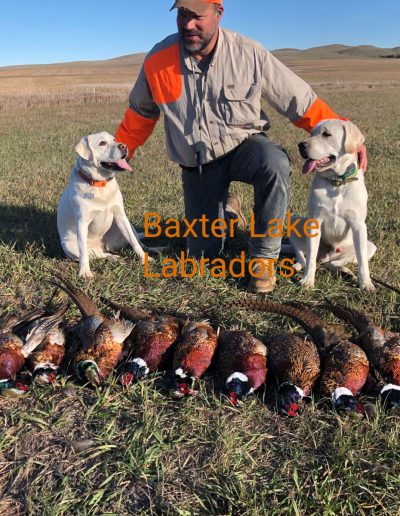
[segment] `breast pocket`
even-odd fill
[[[255,83],[249,86],[232,86],[234,87],[225,86],[223,91],[224,97],[224,112],[226,123],[233,126],[250,126],[257,120],[260,118],[260,86]]]

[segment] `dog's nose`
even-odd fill
[[[307,143],[305,142],[300,142],[298,145],[299,151],[301,155],[304,159],[306,159],[308,158],[307,147]]]
[[[127,146],[123,143],[119,143],[118,145],[118,149],[124,152],[128,151],[127,150]]]

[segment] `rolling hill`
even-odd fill
[[[78,61],[74,62],[0,67],[0,94],[22,94],[42,92],[93,92],[95,88],[116,91],[126,91],[131,87],[139,71],[146,54],[137,53],[99,61]],[[273,54],[306,80],[312,83],[331,82],[367,81],[374,83],[381,81],[400,82],[400,59],[382,59],[382,56],[393,56],[400,55],[400,46],[390,49],[374,47],[370,45],[350,46],[333,44],[304,50],[287,48],[274,50]]]

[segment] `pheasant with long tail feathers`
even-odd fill
[[[381,389],[380,394],[383,402],[387,408],[400,408],[400,335],[394,332],[388,331],[379,327],[366,315],[350,307],[335,303],[328,303],[320,306],[330,311],[339,318],[349,323],[355,327],[359,333],[359,343],[367,355],[372,367],[375,378],[380,385]]]
[[[294,306],[290,304],[279,304],[269,301],[245,300],[247,301],[234,303],[235,306],[253,310],[270,312],[280,314],[291,318],[298,322],[311,337],[316,344],[321,357],[322,369],[320,380],[321,392],[325,395],[331,397],[334,409],[360,413],[364,412],[362,405],[357,401],[356,396],[361,390],[365,384],[369,373],[369,363],[365,352],[357,345],[341,337],[330,329],[328,324],[323,321],[313,312],[304,306],[298,303]]]
[[[78,307],[82,316],[82,323],[79,330],[79,338],[82,345],[81,349],[74,358],[74,364],[77,375],[81,380],[86,381],[95,386],[101,384],[103,380],[111,374],[122,358],[124,353],[124,342],[133,330],[134,324],[130,321],[124,320],[116,321],[103,316],[92,300],[81,290],[61,275],[57,275],[57,280],[53,280],[54,284],[66,292]]]

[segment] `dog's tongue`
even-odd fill
[[[117,161],[116,160],[116,164],[121,168],[130,171],[132,171],[132,169],[128,163],[127,163],[126,159],[121,159]]]
[[[303,174],[307,174],[313,171],[319,162],[320,161],[315,160],[307,159],[304,164],[302,172]]]

